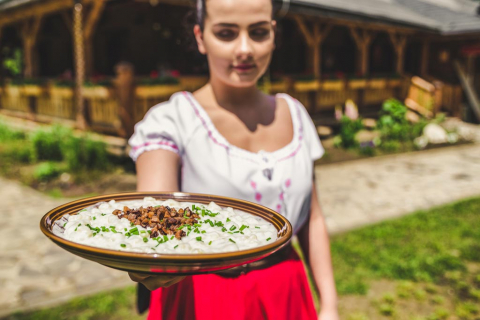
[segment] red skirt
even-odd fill
[[[303,264],[294,249],[286,260],[265,269],[251,271],[235,278],[227,278],[214,274],[191,276],[176,284],[167,288],[161,288],[152,292],[148,320],[246,320],[266,319],[283,320],[301,319],[316,320],[317,316],[308,282]]]

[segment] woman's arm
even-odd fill
[[[176,153],[166,150],[159,149],[159,150],[148,151],[139,156],[136,163],[137,177],[137,191],[153,191],[157,192],[166,191],[179,191],[179,168],[180,158]]]
[[[306,260],[309,264],[321,297],[321,308],[320,319],[338,319],[337,306],[337,295],[334,281],[329,239],[324,218],[321,209],[317,196],[315,185],[313,182],[311,201],[310,219],[302,228],[298,235],[299,241]]]
[[[178,155],[170,151],[161,149],[146,152],[140,155],[136,162],[137,176],[137,191],[150,191],[154,192],[171,191],[179,191],[179,167],[180,159]],[[129,273],[130,278],[136,282],[140,282],[150,290],[154,290],[160,287],[167,287],[176,283],[184,279],[184,276],[152,276],[139,273]]]

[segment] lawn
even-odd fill
[[[353,320],[379,319],[420,320],[464,319],[469,320],[480,319],[480,227],[480,197],[459,202],[425,211],[420,211],[405,217],[332,237],[332,252],[337,286],[339,294],[339,307],[342,319]],[[125,289],[108,292],[85,298],[75,299],[66,304],[56,307],[28,313],[20,313],[4,318],[9,320],[24,319],[142,319],[134,312],[135,287],[130,287]]]

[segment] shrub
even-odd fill
[[[86,135],[79,137],[74,136],[72,130],[61,126],[54,126],[49,130],[39,130],[34,132],[30,137],[33,155],[33,160],[60,161],[66,161],[68,170],[72,172],[77,172],[85,169],[89,170],[96,169],[102,170],[107,168],[108,162],[108,157],[105,143],[93,140]]]
[[[45,163],[40,163],[37,167],[34,172],[34,178],[39,181],[43,182],[47,182],[59,176],[62,171],[58,163],[52,162],[43,162]]]
[[[69,170],[75,172],[81,171],[83,169],[100,169],[98,170],[106,169],[108,165],[108,157],[105,143],[92,140],[85,136],[80,138],[72,137],[62,146],[62,152],[65,158]]]
[[[0,122],[0,142],[11,141],[17,140],[21,140],[25,139],[25,135],[24,133],[20,131],[14,130],[5,125],[4,123]]]
[[[339,136],[337,136],[336,145],[338,147],[340,146],[347,149],[358,147],[359,144],[356,138],[356,134],[363,128],[362,120],[360,119],[353,120],[346,116],[342,116],[340,122],[341,124]]]
[[[30,137],[30,141],[31,141],[34,160],[61,161],[63,160],[62,149],[62,143],[71,138],[72,134],[71,130],[61,126],[55,125],[49,130],[38,130],[32,133]]]
[[[399,101],[395,99],[387,99],[382,106],[382,115],[377,122],[377,128],[380,130],[382,142],[382,147],[388,151],[395,151],[388,148],[388,141],[412,141],[416,138],[422,135],[424,127],[426,126],[427,122],[423,119],[417,123],[412,124],[406,119],[407,107]]]

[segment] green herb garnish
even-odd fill
[[[229,241],[234,242],[232,243],[237,243],[235,241],[230,238],[229,237]]]
[[[126,244],[120,244],[121,247],[125,248],[126,246]]]

